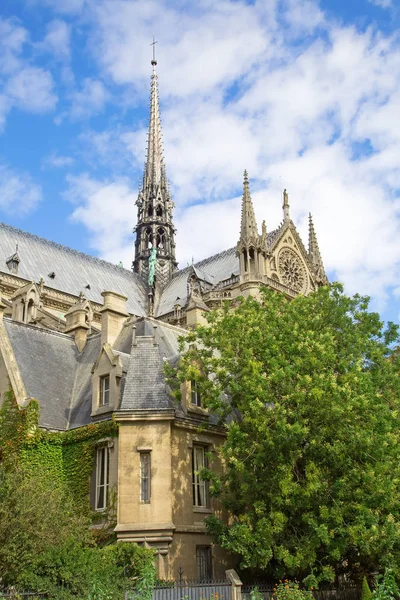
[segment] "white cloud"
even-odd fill
[[[59,19],[51,20],[47,25],[47,31],[43,41],[37,44],[36,47],[42,51],[50,53],[56,58],[67,59],[70,55],[70,28],[66,22]]]
[[[69,188],[65,195],[67,199],[76,205],[72,214],[72,220],[82,223],[89,230],[91,244],[105,259],[118,264],[121,259],[129,269],[132,259],[132,247],[133,243],[132,226],[135,216],[135,208],[136,194],[132,192],[128,182],[124,179],[115,182],[97,181],[84,174],[78,177],[68,176]]]
[[[54,83],[50,73],[43,69],[36,67],[26,67],[10,76],[5,87],[6,93],[18,107],[31,112],[43,113],[54,108],[57,102],[57,97],[53,91]]]
[[[14,170],[4,164],[0,164],[0,210],[9,215],[13,215],[24,216],[34,210],[42,198],[42,191],[40,186],[36,184],[28,174]]]
[[[17,107],[28,112],[43,113],[53,109],[57,101],[57,97],[54,91],[54,83],[51,73],[46,69],[32,65],[28,58],[23,56],[23,49],[30,39],[27,30],[11,20],[0,20],[0,130],[4,128],[7,115],[13,107]]]
[[[86,118],[99,113],[103,110],[108,98],[108,93],[104,85],[101,81],[88,78],[85,78],[82,83],[81,89],[74,91],[71,95],[71,107],[69,113],[71,118],[74,120]]]
[[[43,167],[60,168],[64,168],[72,165],[75,161],[73,157],[61,155],[54,152],[43,160]]]

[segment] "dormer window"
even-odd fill
[[[191,382],[191,404],[195,405],[196,406],[201,407],[201,397],[200,392],[197,381],[193,380]]]
[[[10,272],[16,274],[18,273],[18,268],[20,261],[20,259],[18,255],[18,246],[17,249],[15,253],[6,260],[6,264]]]
[[[109,404],[110,388],[110,378],[109,374],[104,376],[100,377],[100,403],[99,401],[100,406],[105,406]]]

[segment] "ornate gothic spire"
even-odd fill
[[[255,243],[257,243],[259,237],[252,199],[251,198],[247,171],[245,169],[244,174],[244,178],[242,202],[241,221],[240,241],[246,244],[251,240]]]
[[[177,267],[175,256],[175,230],[172,218],[173,203],[171,197],[167,180],[162,147],[162,139],[156,67],[157,63],[154,50],[156,42],[153,38],[153,58],[151,62],[153,69],[151,80],[150,105],[150,112],[146,160],[144,168],[143,183],[136,204],[138,208],[138,220],[136,228],[135,257],[132,268],[145,279],[151,290],[150,295],[155,285],[164,286],[169,280]]]
[[[308,251],[310,260],[314,268],[314,271],[316,276],[316,280],[319,285],[325,285],[328,281],[325,272],[321,255],[312,219],[311,213],[309,213],[309,247]]]
[[[150,185],[154,188],[160,186],[166,187],[166,182],[162,143],[161,122],[159,108],[158,79],[156,71],[157,62],[155,56],[155,41],[153,41],[153,58],[151,63],[153,67],[153,72],[151,78],[150,107],[149,129],[148,133],[147,150],[147,155],[144,174],[143,185],[143,189]]]

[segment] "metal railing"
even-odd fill
[[[231,600],[231,584],[225,579],[223,580],[189,580],[167,581],[155,586],[153,590],[153,600]],[[125,600],[139,600],[134,591],[125,593]]]

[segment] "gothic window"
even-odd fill
[[[152,246],[153,237],[151,228],[147,228],[145,232],[145,238],[146,248],[151,248]]]
[[[148,209],[148,216],[151,216],[149,217],[153,216],[153,205],[151,204],[149,204]]]
[[[157,248],[164,249],[165,247],[165,232],[163,228],[159,228],[157,232],[156,243]]]
[[[289,248],[285,248],[279,253],[278,266],[278,270],[284,284],[290,288],[297,292],[304,292],[306,285],[306,272],[301,260],[294,251]]]
[[[162,206],[159,204],[156,209],[156,213],[157,217],[162,217],[163,215],[163,213]]]

